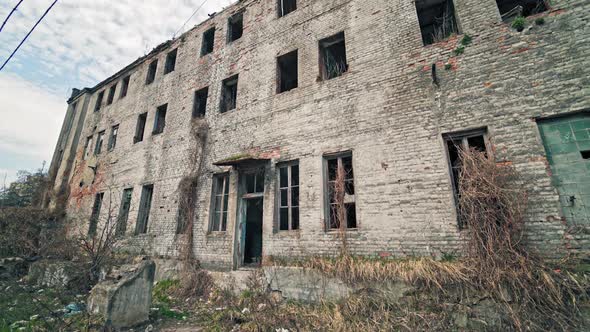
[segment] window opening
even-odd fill
[[[122,84],[119,98],[124,98],[127,94],[130,80],[130,76],[126,76],[122,81]]]
[[[346,55],[345,36],[343,31],[333,36],[320,40],[319,44],[320,54],[321,76],[324,80],[339,77],[348,70]]]
[[[297,4],[296,0],[278,0],[278,9],[279,17],[282,17],[296,10],[297,8]]]
[[[86,142],[84,148],[83,159],[86,160],[90,155],[92,146],[93,136],[89,136],[88,138],[87,136]]]
[[[153,185],[144,185],[142,188],[138,218],[136,225],[135,235],[148,233],[147,232],[150,212],[153,193]]]
[[[496,0],[501,16],[503,21],[510,21],[515,18],[520,16],[524,17],[537,14],[548,10],[549,6],[546,0]]]
[[[132,188],[127,188],[123,192],[120,209],[117,221],[116,231],[114,235],[120,237],[125,235],[127,226],[128,218],[130,210],[131,203],[133,190]]]
[[[327,198],[328,208],[327,215],[329,216],[328,221],[328,229],[340,229],[342,222],[347,223],[345,228],[350,229],[357,228],[356,211],[355,207],[356,203],[352,157],[352,153],[346,153],[348,154],[326,157],[325,164],[327,176]]]
[[[279,195],[278,200],[279,212],[278,216],[279,222],[279,230],[295,230],[299,229],[299,168],[298,161],[290,164],[286,164],[278,167],[279,173]]]
[[[95,236],[97,231],[100,213],[104,196],[104,193],[100,193],[96,194],[92,210],[89,226],[88,232],[88,236],[91,238]]]
[[[215,232],[222,232],[226,231],[228,214],[229,183],[229,174],[225,173],[226,174],[218,174],[213,176],[212,203],[211,223],[210,231]]]
[[[145,129],[147,118],[147,112],[139,115],[138,118],[135,135],[134,138],[134,143],[137,143],[143,141]]]
[[[195,92],[193,108],[193,115],[192,113],[193,118],[200,117],[204,117],[206,113],[208,94],[208,87],[199,90]]]
[[[241,12],[234,15],[228,19],[228,43],[230,43],[241,38],[243,34],[243,12]]]
[[[153,135],[155,135],[163,133],[166,123],[167,104],[158,107],[156,113],[153,131]]]
[[[112,126],[111,130],[111,134],[109,139],[108,150],[111,151],[116,147],[119,125],[114,125],[116,126]]]
[[[165,67],[165,71],[164,74],[167,74],[174,71],[175,69],[176,62],[177,58],[177,49],[174,49],[174,50],[168,53],[166,59]]]
[[[102,102],[104,98],[104,91],[101,91],[98,95],[97,100],[96,102],[94,111],[97,112],[100,110]]]
[[[455,13],[454,5],[452,0],[416,0],[416,7],[423,41],[424,45],[432,44],[446,39],[451,35],[458,32],[458,30]]]
[[[100,154],[102,151],[102,147],[104,139],[105,133],[105,131],[102,131],[98,133],[98,134],[94,152],[95,156],[96,155]]]
[[[238,77],[237,74],[233,76],[224,80],[222,84],[222,95],[220,108],[220,112],[223,113],[236,109],[237,99]]]
[[[214,46],[214,44],[215,28],[213,27],[204,32],[203,37],[201,51],[201,56],[203,56],[213,52]]]
[[[277,58],[278,76],[278,93],[286,92],[295,88],[298,86],[298,51],[296,50],[291,52]]]
[[[148,70],[146,81],[146,85],[148,85],[154,82],[157,70],[158,62],[158,60],[157,59],[150,63]]]

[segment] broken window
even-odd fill
[[[230,43],[241,38],[243,34],[243,11],[232,16],[228,19],[228,29],[227,42]]]
[[[458,204],[460,196],[459,188],[461,167],[462,167],[460,158],[462,150],[473,148],[479,151],[485,152],[487,151],[486,144],[486,133],[485,128],[481,130],[477,130],[443,135],[447,151],[448,160],[450,171],[451,180],[457,211],[459,215]],[[459,217],[459,227],[462,228],[465,226]]]
[[[144,185],[142,189],[138,217],[135,230],[135,235],[147,233],[149,217],[150,212],[153,193],[153,185]]]
[[[136,130],[134,138],[134,143],[137,143],[143,141],[145,129],[147,118],[147,112],[139,115],[136,127]]]
[[[110,151],[111,151],[116,147],[119,125],[116,125],[111,127],[111,133],[109,138],[108,149]]]
[[[220,110],[221,113],[224,113],[228,111],[236,109],[237,100],[238,74],[226,79],[222,83],[222,90]]]
[[[212,203],[212,212],[210,216],[211,220],[210,225],[210,232],[222,232],[226,231],[228,214],[229,183],[229,176],[228,172],[223,174],[217,174],[213,176]]]
[[[205,87],[195,92],[194,99],[193,109],[193,113],[192,114],[193,118],[202,117],[204,117],[206,113],[207,102],[208,96],[208,87]]]
[[[356,212],[355,205],[356,200],[355,196],[354,175],[353,171],[352,154],[348,153],[325,157],[325,173],[327,176],[327,188],[326,197],[327,209],[326,214],[328,216],[327,229],[338,229],[342,226],[348,229],[352,229],[357,228]]]
[[[213,52],[214,46],[214,44],[215,28],[213,27],[204,32],[203,37],[201,51],[201,56],[203,56]]]
[[[298,162],[290,162],[278,166],[278,174],[279,190],[278,205],[279,209],[278,213],[279,225],[279,230],[295,230],[299,229],[299,166]]]
[[[296,10],[297,9],[296,0],[278,0],[278,9],[279,17],[282,17]]]
[[[344,31],[332,36],[319,41],[321,78],[325,80],[334,78],[340,76],[348,70],[348,66],[346,57],[345,36]]]
[[[107,105],[109,105],[113,103],[116,90],[116,88],[117,84],[115,84],[110,87],[109,92],[107,99]]]
[[[158,60],[157,59],[150,63],[148,70],[146,81],[146,85],[148,85],[154,82],[157,70],[158,62]]]
[[[295,88],[298,86],[298,51],[296,50],[291,52],[277,58],[278,76],[278,93],[286,92]]]
[[[416,4],[417,13],[423,41],[424,45],[427,45],[444,40],[454,33],[458,32],[453,0],[417,0],[415,4]]]
[[[133,188],[128,188],[123,191],[119,214],[117,219],[117,223],[115,232],[115,236],[124,236],[126,231],[132,196]]]
[[[158,107],[156,113],[154,124],[154,126],[152,134],[155,135],[163,133],[165,126],[166,122],[167,104]]]
[[[130,80],[130,76],[126,76],[122,81],[122,84],[119,98],[124,98],[127,94]]]
[[[101,209],[104,196],[104,193],[99,193],[95,195],[95,198],[92,210],[88,231],[88,237],[93,238],[96,234],[99,220],[100,212]]]
[[[95,112],[99,111],[101,107],[102,102],[104,98],[104,91],[101,91],[98,95],[95,106],[94,111]]]
[[[164,74],[167,74],[174,71],[175,69],[176,62],[177,56],[177,49],[174,49],[174,50],[168,53],[166,59],[165,65],[165,69]]]
[[[514,18],[521,16],[525,17],[528,16],[543,12],[548,10],[549,6],[546,0],[496,0],[501,16],[503,21],[509,21]]]
[[[90,155],[92,146],[93,136],[88,136],[84,147],[83,158],[85,161]]]
[[[95,156],[96,155],[100,154],[102,150],[103,140],[104,142],[105,131],[102,131],[98,133],[98,134],[94,152]]]

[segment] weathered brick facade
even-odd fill
[[[263,255],[301,255],[338,253],[340,242],[335,231],[326,231],[325,218],[323,155],[352,150],[356,191],[357,229],[348,231],[348,246],[353,253],[372,255],[437,255],[458,250],[461,243],[443,134],[485,127],[496,159],[513,163],[525,178],[530,202],[527,217],[528,243],[555,256],[577,251],[587,254],[590,242],[587,225],[572,230],[562,213],[557,189],[552,185],[550,169],[535,119],[590,110],[590,3],[583,0],[554,0],[550,10],[538,15],[546,20],[541,26],[529,17],[526,30],[518,32],[502,21],[495,0],[454,0],[460,35],[423,47],[414,0],[299,0],[295,11],[279,19],[276,0],[242,0],[94,87],[73,94],[51,168],[57,190],[64,184],[69,195],[67,209],[69,216],[90,216],[95,193],[106,192],[101,214],[106,213],[110,200],[116,214],[123,189],[134,188],[127,229],[127,247],[156,255],[177,255],[182,236],[176,235],[181,180],[202,165],[198,178],[195,217],[193,222],[194,254],[206,265],[227,268],[239,266],[240,221],[238,189],[241,168],[217,167],[213,163],[245,154],[272,159],[265,166],[263,230]],[[277,231],[277,162],[299,160],[300,180],[300,229],[296,231]],[[340,77],[321,81],[318,60],[318,41],[344,30],[348,71]],[[227,232],[209,232],[213,174],[228,170],[231,174]],[[277,95],[277,57],[298,49],[298,88]],[[154,184],[147,234],[134,235],[141,190],[143,184]],[[222,80],[239,73],[237,109],[224,113],[219,112]],[[228,44],[226,38],[228,17],[244,9],[244,32],[241,38]],[[82,160],[86,137],[106,130],[102,154]],[[209,94],[205,118],[192,120],[194,91],[209,86]],[[164,133],[151,135],[157,107],[168,103]],[[213,25],[216,29],[213,53],[200,57],[203,33]],[[148,111],[145,139],[134,144],[137,116]],[[166,54],[178,47],[175,71],[164,75]],[[106,149],[111,126],[119,124],[117,144],[113,152]],[[146,86],[146,76],[152,59],[159,59],[155,82]],[[464,33],[474,38],[461,55],[454,53]],[[203,151],[192,127],[208,127]],[[119,99],[122,78],[131,74],[128,96]],[[115,102],[106,106],[109,89],[116,82]],[[102,108],[94,113],[97,95],[105,90]],[[436,65],[438,85],[433,83],[432,63]]]

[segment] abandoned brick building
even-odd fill
[[[234,4],[177,38],[167,42],[94,87],[73,92],[51,166],[55,192],[66,196],[67,215],[81,221],[82,233],[96,234],[102,220],[114,220],[120,241],[131,251],[174,257],[179,255],[179,246],[192,231],[194,255],[206,266],[228,269],[259,261],[261,257],[336,254],[340,247],[338,225],[345,223],[349,251],[356,254],[381,256],[432,255],[460,251],[461,231],[455,206],[457,146],[484,149],[500,162],[513,164],[524,178],[529,197],[526,234],[529,244],[549,254],[587,253],[589,248],[590,199],[590,3],[585,0],[555,0],[550,3],[532,0],[246,0]],[[337,218],[333,209],[335,184],[344,185],[345,218]],[[511,24],[517,16],[526,16],[524,27]]]

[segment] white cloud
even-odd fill
[[[91,87],[118,71],[159,44],[171,38],[203,0],[60,0],[33,33],[0,75],[0,176],[2,181],[5,173],[9,173],[9,181],[14,179],[17,169],[37,169],[43,160],[49,161],[57,140],[66,109],[66,101],[73,88]],[[54,0],[29,0],[22,3],[0,34],[0,63],[2,63]],[[207,13],[218,12],[236,0],[208,0],[204,6],[184,27],[183,32],[207,18]],[[19,0],[0,0],[0,19],[5,18]]]

